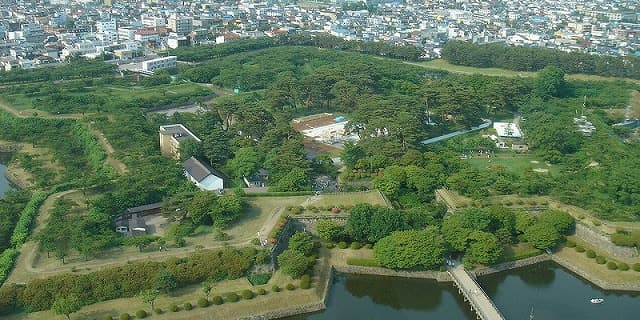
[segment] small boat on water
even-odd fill
[[[594,298],[590,299],[590,301],[592,304],[599,304],[604,302],[604,299],[600,298]]]

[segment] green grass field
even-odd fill
[[[522,173],[525,169],[540,169],[540,171],[547,170],[553,174],[559,173],[562,170],[556,165],[549,165],[540,159],[532,155],[500,155],[490,158],[482,157],[478,157],[466,160],[474,167],[480,169],[486,169],[493,165],[500,165],[506,168],[507,171],[518,174]]]
[[[453,73],[470,74],[480,74],[490,76],[513,77],[532,77],[537,74],[534,72],[515,71],[497,68],[480,68],[455,65],[451,64],[443,59],[437,59],[429,61],[415,63],[411,62],[407,62],[407,63],[433,69],[445,70]],[[578,74],[569,74],[565,77],[572,80],[595,81],[629,81],[635,83],[639,83],[637,80],[624,78],[605,77],[596,75]]]
[[[491,76],[516,77],[531,77],[536,74],[532,72],[521,72],[508,70],[504,69],[494,68],[479,68],[455,65],[451,64],[445,60],[441,59],[437,59],[429,61],[416,63],[410,63],[412,64],[435,69],[446,70],[450,72],[466,74],[479,74]]]
[[[348,193],[328,194],[324,194],[310,201],[307,206],[314,206],[318,207],[327,206],[344,206],[353,205],[361,203],[367,203],[373,205],[388,206],[382,194],[377,190],[374,190],[366,192],[354,192]]]

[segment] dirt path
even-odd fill
[[[97,138],[99,144],[100,144],[107,154],[106,162],[114,168],[119,174],[124,174],[128,172],[126,165],[119,160],[113,157],[112,155],[115,151],[106,138],[102,132],[90,125],[89,124],[89,129],[92,134]]]
[[[29,273],[38,273],[40,272],[33,267],[33,263],[39,251],[39,245],[31,236],[30,240],[23,244],[20,249],[20,255],[19,255],[14,268],[5,282],[8,283],[24,283],[31,278]],[[73,189],[53,194],[47,198],[39,209],[38,215],[35,222],[35,226],[31,234],[36,234],[42,230],[50,216],[49,212],[56,200],[68,194],[78,191]]]

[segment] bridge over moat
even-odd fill
[[[448,270],[454,283],[458,288],[463,297],[470,303],[471,307],[476,313],[479,319],[486,320],[504,320],[504,317],[489,297],[479,285],[464,269],[464,265],[459,265]]]

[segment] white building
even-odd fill
[[[160,69],[175,67],[177,64],[177,56],[167,56],[169,57],[158,58],[142,62],[142,70],[145,72],[153,72]]]
[[[496,131],[498,136],[500,137],[515,138],[521,138],[522,134],[520,128],[515,123],[499,122],[494,122],[493,127]]]
[[[184,173],[186,177],[202,190],[212,191],[215,190],[220,190],[224,188],[224,181],[221,174],[212,168],[193,157],[191,157],[183,163]]]
[[[96,34],[96,38],[104,43],[114,43],[118,41],[118,34],[119,33],[114,30],[107,30]]]
[[[175,14],[169,17],[167,27],[171,29],[174,32],[180,35],[185,35],[191,32],[193,28],[193,19],[190,17],[177,16]]]
[[[134,40],[135,34],[135,33],[137,29],[133,27],[122,27],[118,28],[118,36],[120,41],[129,40]]]
[[[146,27],[156,28],[157,27],[162,27],[166,26],[166,19],[162,17],[151,16],[142,14],[144,15],[141,15],[141,23]]]
[[[98,21],[96,24],[97,32],[100,33],[107,31],[111,31],[115,32],[117,29],[117,23],[115,19],[110,19],[112,20],[102,21]]]
[[[140,29],[135,32],[134,36],[134,40],[138,41],[143,43],[151,41],[152,42],[158,42],[160,41],[160,37],[158,33],[158,32],[152,29]]]

